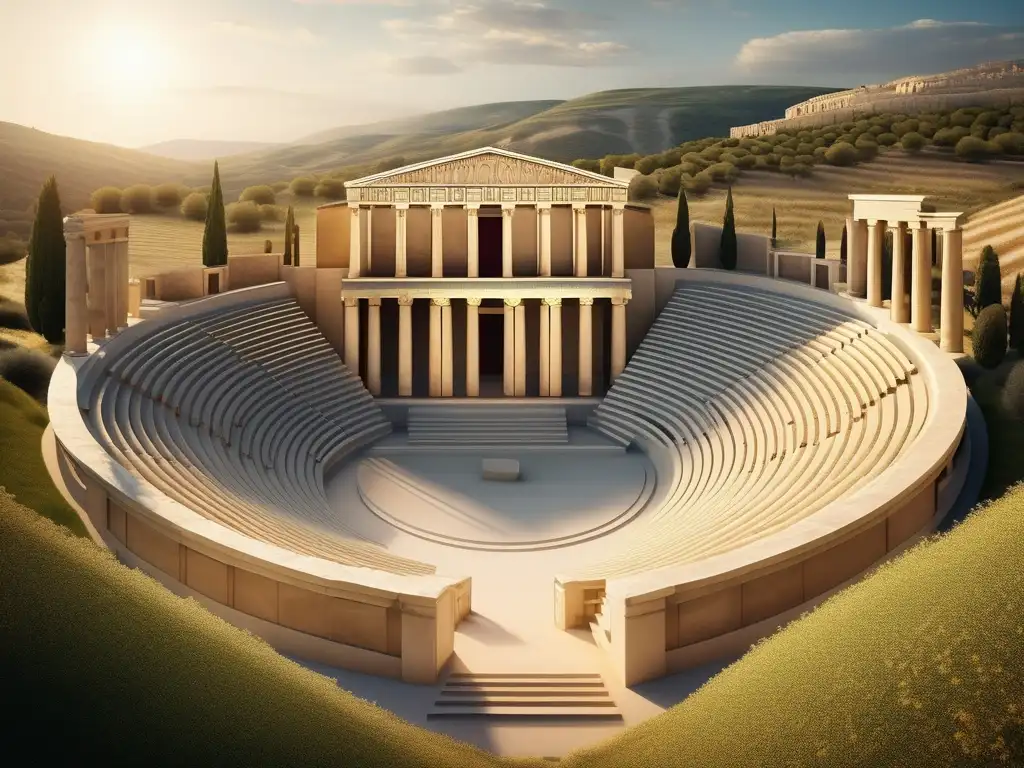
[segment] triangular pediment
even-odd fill
[[[346,187],[409,185],[510,186],[552,185],[625,187],[624,182],[562,164],[494,148],[485,148],[457,155],[404,167],[349,182]]]

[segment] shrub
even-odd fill
[[[985,140],[972,136],[967,136],[962,138],[957,142],[955,151],[958,157],[971,162],[976,162],[991,156],[991,150],[989,144]]]
[[[0,237],[0,266],[16,262],[25,257],[27,253],[27,244],[19,238],[9,235],[4,237]]]
[[[656,170],[662,167],[660,155],[647,155],[639,159],[635,165],[635,169],[640,173],[644,175],[650,175]]]
[[[735,165],[739,169],[749,169],[755,167],[757,162],[757,157],[752,154],[748,154],[737,158]]]
[[[942,147],[954,147],[964,138],[970,135],[969,129],[961,126],[949,128],[942,128],[936,131],[932,139],[933,143],[937,146]]]
[[[275,195],[289,190],[290,183],[285,181],[280,181],[274,183],[271,187],[275,193]]]
[[[121,210],[127,213],[136,214],[143,214],[152,212],[153,208],[153,192],[151,187],[147,185],[139,184],[127,188],[123,191],[121,199]]]
[[[803,142],[798,145],[796,149],[797,155],[812,155],[814,151],[815,147],[812,143]]]
[[[341,200],[346,198],[346,192],[343,179],[323,179],[316,187],[314,191],[315,196],[330,200]]]
[[[904,134],[900,142],[902,149],[910,153],[915,154],[919,152],[924,148],[926,141],[924,137],[919,133],[911,131]]]
[[[123,193],[121,189],[112,186],[108,186],[95,190],[92,194],[90,199],[92,209],[101,214],[114,214],[122,212],[121,203]]]
[[[793,178],[802,178],[810,176],[813,171],[813,166],[802,162],[795,162],[784,170]]]
[[[239,198],[239,202],[253,202],[259,205],[273,205],[276,201],[276,196],[273,188],[267,185],[259,185],[245,188],[242,192]]]
[[[678,195],[682,186],[683,166],[676,166],[664,170],[659,174],[657,180],[659,192],[664,195],[670,196],[674,196]]]
[[[45,403],[49,381],[57,362],[53,358],[40,352],[23,348],[18,348],[0,353],[0,376],[41,403]]]
[[[993,369],[999,366],[1005,357],[1007,349],[1007,321],[1005,311],[1001,304],[994,304],[984,308],[977,317],[972,333],[972,344],[975,361],[984,368]]]
[[[990,305],[1001,303],[1001,271],[998,254],[991,245],[987,245],[983,248],[975,280],[975,286],[973,310],[976,315]]]
[[[703,195],[712,187],[712,181],[707,172],[703,171],[698,173],[688,180],[685,185],[686,190],[697,195]]]
[[[262,221],[267,222],[278,222],[283,220],[284,212],[282,208],[276,205],[266,204],[258,206]]]
[[[949,125],[957,127],[970,127],[975,123],[976,114],[966,109],[958,109],[949,116]]]
[[[30,331],[31,327],[26,313],[24,307],[12,301],[0,299],[0,328]]]
[[[730,163],[725,162],[721,162],[713,165],[706,170],[714,181],[731,182],[740,174],[735,166]]]
[[[815,158],[813,154],[808,154],[804,155],[798,155],[794,158],[795,164],[800,165],[809,166],[807,167],[813,166],[815,162]]]
[[[273,243],[271,239],[266,239],[264,243],[264,251],[263,249],[264,254],[271,254],[273,251]]]
[[[310,197],[314,195],[317,184],[316,180],[310,177],[300,177],[293,180],[290,185],[290,189],[293,194],[299,197]]]
[[[825,160],[828,148],[823,146],[815,148],[813,156],[815,163],[825,162]]]
[[[1004,383],[1001,398],[1004,411],[1013,418],[1019,420],[1024,420],[1024,359],[1015,363],[1010,370]]]
[[[1024,298],[1021,273],[1017,272],[1011,297],[1008,324],[1009,346],[1013,349],[1024,352]]]
[[[859,159],[863,161],[869,161],[877,157],[878,151],[878,144],[872,140],[861,138],[856,141],[855,146]]]
[[[185,218],[194,221],[205,221],[207,215],[208,203],[207,196],[199,192],[193,192],[186,197],[181,204],[180,211]]]
[[[633,201],[639,201],[648,200],[657,197],[658,193],[658,185],[652,177],[643,175],[637,175],[629,182],[628,198]]]
[[[878,135],[876,140],[878,145],[888,147],[893,146],[899,142],[899,138],[894,133],[889,132]]]
[[[228,207],[226,213],[227,222],[236,232],[243,233],[257,232],[261,229],[263,220],[259,206],[253,201],[234,203]]]
[[[857,149],[851,144],[844,142],[839,142],[830,147],[826,153],[825,158],[830,165],[844,167],[856,164],[858,157]]]
[[[582,159],[576,159],[571,164],[572,166],[580,169],[590,171],[596,173],[600,173],[600,160]]]
[[[153,201],[157,207],[164,208],[177,208],[182,203],[182,195],[181,188],[176,184],[167,183],[159,185],[153,189]]]

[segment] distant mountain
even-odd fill
[[[191,162],[195,161],[212,160],[252,152],[274,148],[282,145],[272,143],[241,141],[215,141],[181,139],[167,141],[144,147],[139,148],[139,151],[166,158]]]

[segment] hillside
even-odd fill
[[[234,155],[271,149],[281,145],[272,143],[241,141],[215,141],[179,139],[162,142],[139,148],[140,151],[160,157],[188,162],[203,161],[209,161]]]
[[[1004,285],[1004,294],[1010,295],[1017,272],[1024,270],[1024,196],[1019,196],[984,209],[971,216],[964,233],[965,266],[970,269],[976,266],[981,251],[985,245],[992,245],[999,255]],[[1024,175],[1024,168],[1019,173],[1019,178]]]

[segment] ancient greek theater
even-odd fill
[[[130,281],[128,216],[77,214],[67,220],[67,350],[51,380],[48,403],[57,456],[56,478],[86,514],[92,535],[121,559],[297,660],[387,678],[421,692],[430,719],[548,716],[621,719],[619,691],[738,654],[935,529],[963,487],[970,455],[966,387],[952,357],[962,351],[962,214],[938,211],[921,196],[849,195],[850,263],[773,250],[769,237],[742,235],[737,270],[719,268],[715,228],[694,224],[689,268],[655,267],[651,210],[628,201],[626,181],[488,147],[347,182],[347,201],[318,208],[315,267],[286,264],[279,253],[230,257],[226,267],[193,268]],[[894,232],[893,301],[882,301],[882,242],[887,230]],[[930,230],[939,230],[941,253],[932,254]],[[933,295],[933,264],[943,275]]]

